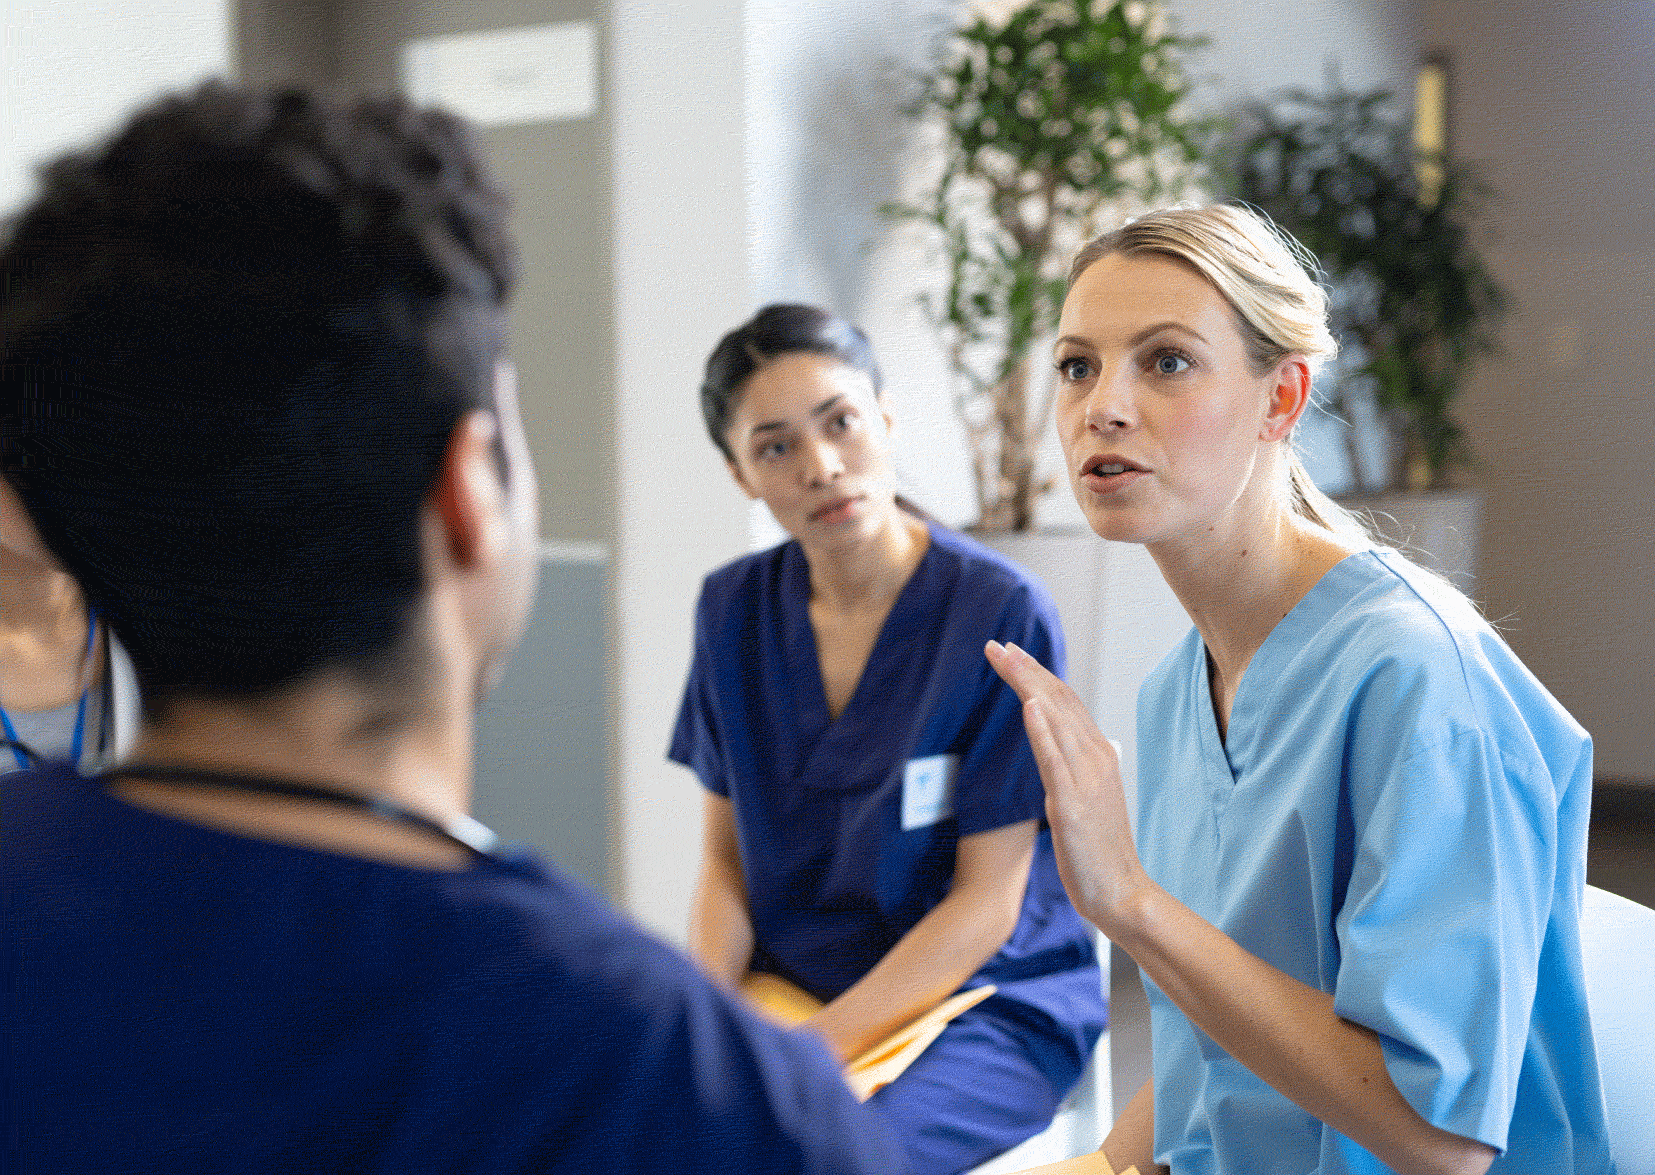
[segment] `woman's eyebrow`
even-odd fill
[[[828,411],[836,404],[844,398],[844,393],[836,393],[811,409],[809,414],[813,417],[819,416]],[[789,427],[787,421],[770,421],[753,426],[750,430],[749,435],[754,435],[768,431],[783,429]]]
[[[1197,331],[1183,323],[1167,320],[1150,325],[1133,334],[1126,342],[1129,347],[1136,346],[1157,334],[1164,331],[1175,331],[1189,336],[1201,343],[1209,345],[1207,340]],[[1070,334],[1058,338],[1054,344],[1054,350],[1066,344],[1088,347],[1094,346],[1090,339],[1082,336]]]
[[[1158,333],[1170,330],[1188,335],[1205,345],[1208,341],[1195,330],[1182,323],[1168,320],[1152,325],[1141,330],[1132,336],[1130,340],[1130,345],[1136,346]]]

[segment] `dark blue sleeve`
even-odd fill
[[[811,1038],[777,1029],[738,1005],[672,948],[625,924],[579,890],[567,886],[555,911],[533,921],[517,939],[519,960],[496,954],[486,972],[472,975],[455,1007],[474,1010],[472,1024],[454,1024],[440,1050],[446,1067],[467,1077],[421,1124],[434,1138],[475,1138],[474,1169],[505,1173],[625,1171],[646,1175],[879,1175],[903,1170],[902,1152],[875,1111],[857,1102],[823,1048]],[[533,939],[541,931],[544,955]]]
[[[714,661],[709,644],[710,623],[708,616],[711,605],[705,586],[696,610],[695,639],[693,659],[668,753],[669,760],[691,768],[706,788],[719,795],[728,796],[726,760],[717,722],[716,698],[712,676]]]
[[[1011,593],[996,625],[976,643],[974,686],[981,697],[965,732],[969,740],[961,751],[954,796],[954,808],[961,837],[1044,816],[1044,791],[1026,734],[1019,699],[989,665],[981,650],[988,639],[1017,644],[1058,676],[1064,676],[1066,668],[1063,635],[1056,608],[1044,591],[1028,583],[1019,584]]]

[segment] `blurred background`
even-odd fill
[[[947,28],[972,11],[933,0],[167,0],[3,0],[0,76],[0,216],[28,198],[36,162],[106,131],[136,102],[207,76],[408,93],[476,117],[496,171],[514,195],[527,277],[512,317],[523,404],[542,479],[547,574],[539,615],[502,691],[489,705],[479,751],[478,812],[510,837],[537,842],[662,934],[681,942],[697,860],[698,786],[663,757],[690,654],[692,606],[703,574],[775,533],[732,486],[702,428],[695,396],[702,360],[718,336],[770,300],[818,301],[859,321],[872,337],[894,399],[906,493],[947,523],[970,523],[977,509],[945,345],[917,300],[940,280],[935,243],[879,208],[914,196],[938,170],[938,134],[902,113]],[[1481,496],[1473,594],[1528,664],[1596,738],[1599,786],[1593,881],[1654,904],[1650,841],[1655,795],[1655,497],[1645,468],[1655,435],[1655,150],[1655,2],[1619,0],[1172,0],[1161,7],[1170,28],[1208,38],[1184,58],[1196,113],[1231,114],[1288,86],[1321,87],[1331,64],[1348,88],[1391,87],[1411,109],[1423,61],[1444,65],[1443,134],[1452,156],[1478,163],[1495,196],[1477,230],[1485,258],[1512,298],[1498,353],[1482,363],[1454,408],[1477,460],[1456,476]],[[1123,564],[1124,590],[1104,604],[1100,629],[1132,632],[1130,649],[1101,644],[1094,709],[1112,733],[1128,735],[1136,678],[1181,635],[1182,621],[1139,567]],[[1313,439],[1312,464],[1332,493],[1352,489],[1336,441]],[[1037,506],[1043,527],[1073,525],[1079,518],[1062,488]],[[1001,21],[1016,3],[983,3],[982,12]]]

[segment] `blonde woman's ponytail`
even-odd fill
[[[1362,543],[1374,542],[1376,536],[1364,518],[1341,506],[1314,484],[1297,453],[1289,455],[1288,479],[1293,510],[1301,517],[1338,536]]]

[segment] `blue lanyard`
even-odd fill
[[[85,686],[79,700],[71,744],[70,761],[78,765],[82,757],[90,686]],[[10,716],[0,706],[0,722],[14,758],[20,770],[30,770],[29,753],[22,742]],[[82,660],[83,673],[90,658],[97,625],[97,617],[95,611],[88,609],[88,637]]]

